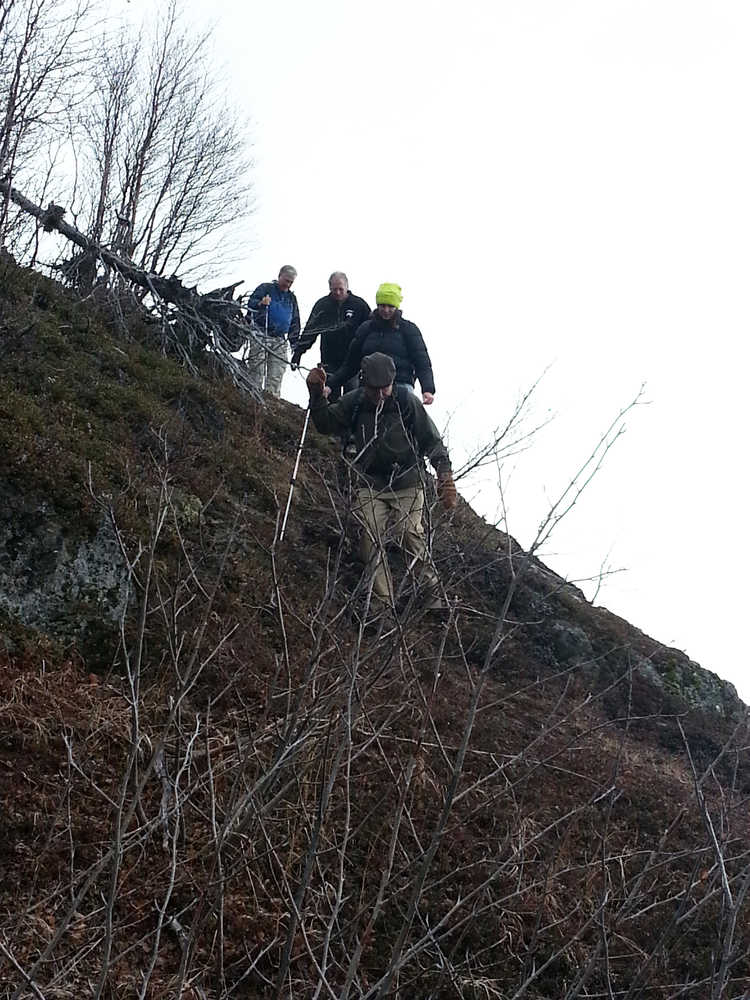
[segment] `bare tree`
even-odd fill
[[[212,276],[219,265],[237,254],[241,232],[252,209],[248,126],[226,99],[216,67],[209,59],[210,33],[194,29],[182,21],[177,0],[158,12],[153,22],[139,31],[124,27],[94,36],[91,0],[0,0],[0,177],[10,184],[19,183],[37,202],[49,197],[71,209],[78,226],[88,237],[150,273],[198,278]],[[0,210],[0,243],[8,244],[10,228],[33,234],[12,244],[14,250],[33,244],[34,231],[22,217],[11,212],[11,201],[6,191]],[[62,273],[86,288],[104,276],[96,261],[83,254],[72,260]]]
[[[39,171],[37,156],[55,136],[58,140],[68,134],[73,114],[88,86],[86,75],[91,49],[88,32],[91,20],[90,0],[73,0],[61,3],[56,0],[0,0],[0,175],[9,180],[21,174],[28,175],[29,185],[36,194],[40,186],[30,184],[31,177]],[[10,200],[6,195],[0,208],[0,246],[7,242]]]
[[[82,123],[83,142],[81,152],[94,197],[80,212],[90,219],[87,229],[92,237],[151,273],[197,276],[234,253],[233,235],[251,211],[247,128],[222,96],[214,68],[208,65],[208,33],[198,33],[181,23],[176,0],[172,0],[148,33],[122,30],[116,38],[101,46],[101,56],[95,71],[94,97]]]
[[[85,136],[90,159],[87,172],[94,186],[94,198],[88,234],[94,241],[101,242],[106,222],[111,225],[117,194],[117,179],[119,147],[136,84],[136,65],[140,39],[133,39],[128,31],[123,29],[115,36],[107,39],[107,44],[102,45],[99,58],[93,68],[94,88],[90,105],[81,116],[80,122]],[[117,241],[111,240],[114,249]]]

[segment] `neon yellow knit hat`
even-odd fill
[[[403,296],[401,286],[394,283],[382,283],[378,288],[376,294],[376,305],[389,305],[397,307],[401,304]]]

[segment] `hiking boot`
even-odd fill
[[[394,634],[397,630],[398,625],[397,620],[391,611],[387,611],[376,617],[368,619],[364,624],[363,629],[363,634],[369,637],[377,639],[381,639]]]
[[[367,613],[363,620],[364,629],[369,632],[374,632],[381,629],[385,632],[391,629],[395,626],[395,615],[392,607],[388,604],[378,599],[373,598],[370,603]]]
[[[425,621],[433,623],[436,626],[446,626],[450,620],[451,608],[441,595],[433,591],[426,595],[426,600],[423,607]]]
[[[423,610],[430,612],[443,612],[447,613],[450,610],[448,605],[440,593],[430,592],[423,606]]]

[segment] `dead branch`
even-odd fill
[[[240,282],[204,295],[198,293],[196,287],[187,287],[176,275],[166,278],[138,267],[130,260],[113,252],[88,237],[75,227],[64,220],[64,208],[53,203],[44,208],[34,203],[11,185],[7,179],[1,179],[0,193],[39,221],[47,232],[56,231],[79,247],[94,261],[98,260],[128,282],[144,290],[163,313],[163,340],[194,374],[196,355],[208,349],[230,375],[237,386],[261,401],[262,396],[249,379],[246,366],[231,353],[252,334],[238,303],[232,297]],[[165,315],[167,302],[176,309],[176,315]]]

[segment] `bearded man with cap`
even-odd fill
[[[319,432],[353,438],[351,466],[358,475],[354,515],[362,525],[361,554],[372,576],[372,601],[382,610],[393,607],[393,585],[385,554],[385,542],[396,539],[427,595],[426,608],[440,611],[444,606],[438,578],[427,556],[422,518],[424,504],[423,477],[426,456],[437,472],[438,496],[446,510],[456,506],[457,496],[448,453],[432,420],[415,394],[405,388],[393,385],[398,370],[391,357],[377,351],[362,360],[362,386],[329,405],[325,395],[326,374],[322,366],[312,370],[307,377],[312,421]]]
[[[382,283],[376,293],[376,308],[371,317],[358,328],[350,346],[343,365],[328,378],[328,387],[333,392],[350,379],[360,370],[363,358],[376,352],[385,354],[393,360],[396,372],[395,383],[414,388],[415,379],[419,379],[424,405],[430,405],[433,401],[435,390],[431,361],[421,333],[416,324],[404,318],[399,307],[403,299],[401,287],[393,283]]]

